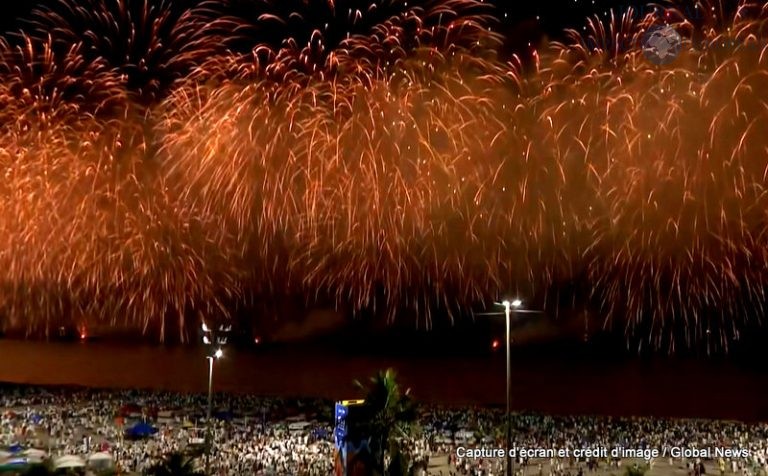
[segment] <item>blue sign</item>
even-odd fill
[[[336,428],[334,435],[334,439],[335,447],[338,449],[343,447],[346,440],[347,434],[345,428]]]
[[[348,413],[348,408],[341,403],[337,402],[335,406],[335,419],[334,442],[336,449],[343,448],[346,440],[347,434],[346,420]]]

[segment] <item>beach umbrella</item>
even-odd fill
[[[113,456],[108,453],[104,452],[98,452],[93,454],[88,457],[88,467],[95,469],[104,469],[111,468],[114,464]]]
[[[59,458],[55,461],[54,468],[58,470],[58,469],[62,469],[75,468],[85,467],[86,464],[84,460],[80,457],[72,455],[67,455]]]
[[[42,462],[47,455],[45,451],[38,449],[34,448],[30,448],[22,452],[23,456],[27,458],[31,463],[38,463]]]
[[[89,462],[106,461],[110,461],[114,458],[108,453],[104,452],[98,452],[89,456],[88,459]]]
[[[27,467],[28,463],[27,458],[11,458],[7,459],[0,463],[0,473],[16,472],[23,471]]]
[[[155,434],[159,431],[155,427],[145,422],[139,422],[131,428],[127,430],[126,434],[130,437],[139,438],[144,438]]]

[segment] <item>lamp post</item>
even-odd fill
[[[209,347],[206,358],[209,364],[208,379],[208,399],[206,425],[206,456],[205,469],[206,475],[210,474],[210,457],[213,446],[211,431],[213,388],[213,373],[214,361],[223,357],[223,353],[222,346],[226,345],[227,339],[226,334],[231,331],[231,326],[221,326],[215,331],[209,328],[204,322],[202,325],[203,337],[203,343]]]
[[[208,356],[207,359],[209,363],[208,393],[208,398],[207,419],[210,420],[212,415],[212,393],[213,371],[213,366],[214,360],[221,358],[223,356],[223,352],[219,347],[213,354]]]
[[[511,424],[511,313],[522,305],[522,302],[519,298],[512,301],[506,300],[501,303],[505,309],[506,333],[506,459],[506,476],[512,476],[513,470],[513,460],[510,453],[511,447],[511,435],[512,431]]]

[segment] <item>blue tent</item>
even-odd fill
[[[20,453],[24,449],[20,444],[16,443],[14,444],[8,448],[8,451],[13,454]]]
[[[145,422],[140,422],[135,425],[126,431],[126,436],[136,438],[142,438],[147,437],[153,435],[158,432],[157,428],[156,428]]]
[[[215,419],[226,421],[230,421],[234,418],[232,412],[228,411],[218,411],[213,414]]]
[[[16,458],[7,460],[0,464],[0,472],[3,473],[11,472],[18,475],[21,471],[25,470],[28,465],[28,462],[26,458]]]

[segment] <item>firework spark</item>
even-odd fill
[[[631,11],[587,20],[587,33],[568,32],[565,39],[542,48],[504,62],[497,57],[499,41],[484,3],[467,0],[450,2],[373,2],[358,12],[345,3],[251,2],[244,12],[225,2],[204,2],[200,8],[174,14],[167,3],[117,2],[102,16],[62,6],[39,15],[38,24],[71,25],[73,15],[105,34],[78,47],[66,32],[47,40],[33,35],[22,48],[5,47],[0,75],[16,79],[0,87],[4,118],[1,159],[8,179],[1,190],[3,249],[23,251],[2,255],[5,308],[18,309],[31,300],[40,304],[28,326],[42,326],[72,308],[101,317],[125,316],[147,327],[177,316],[180,329],[192,312],[223,313],[230,297],[293,289],[311,305],[327,300],[352,313],[369,308],[392,319],[406,308],[429,324],[435,310],[463,311],[514,288],[548,298],[566,287],[597,306],[607,326],[623,328],[629,342],[669,350],[714,336],[724,347],[764,314],[767,252],[765,174],[768,169],[768,148],[760,131],[768,130],[767,3],[698,3],[704,14],[691,19],[673,6],[639,18]],[[665,69],[645,62],[638,44],[646,30],[659,22],[670,23],[685,37],[682,55]],[[136,32],[120,51],[130,60],[95,54],[112,38],[125,37],[121,25],[134,25]],[[148,64],[147,74],[136,74],[137,64]],[[107,93],[86,87],[100,81]],[[80,94],[89,106],[78,110]]]
[[[127,90],[141,103],[150,104],[160,99],[175,81],[185,76],[205,59],[216,53],[216,46],[194,9],[183,9],[177,7],[167,0],[58,0],[52,4],[34,11],[25,33],[42,41],[49,39],[56,51],[68,51],[77,45],[85,61],[102,63],[121,77]]]

